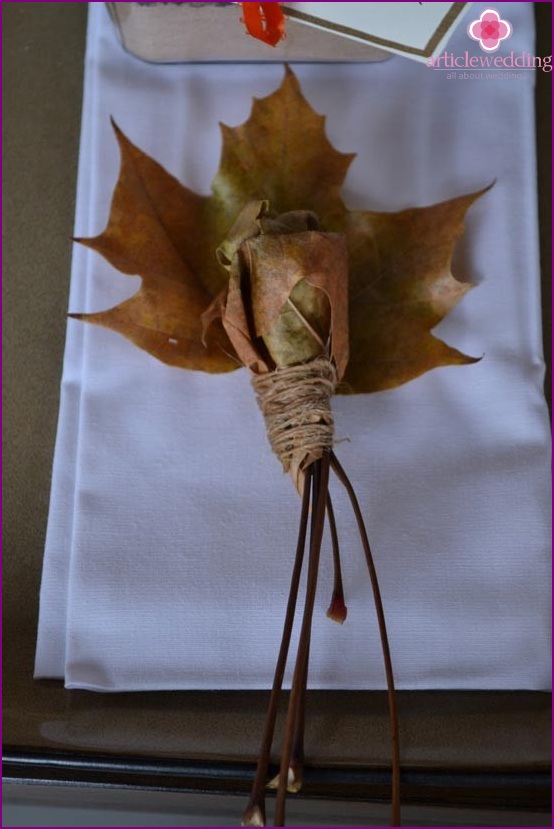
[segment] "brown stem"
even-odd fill
[[[269,702],[256,772],[249,803],[243,815],[242,826],[265,826],[265,792],[266,780],[281,688],[289,649],[297,601],[299,585],[304,555],[309,512],[313,473],[310,466],[305,474],[301,513],[296,552],[280,648],[275,670],[273,684]]]
[[[400,756],[398,714],[397,709],[393,670],[384,612],[376,570],[363,518],[355,492],[351,483],[334,453],[331,452],[331,467],[348,493],[356,519],[369,571],[380,635],[387,683],[390,725],[391,729],[392,775],[392,803],[391,826],[396,827],[401,826],[400,803]]]
[[[305,718],[309,656],[309,647],[305,663],[300,692],[297,701],[297,709],[294,715],[294,733],[287,782],[287,792],[292,793],[297,793],[301,790],[303,783]],[[267,788],[271,790],[278,790],[280,778],[280,771],[269,783]]]
[[[305,756],[304,751],[305,717],[310,647],[309,639],[304,662],[301,683],[294,715],[294,730],[289,768],[289,776],[286,790],[291,793],[296,793],[301,790],[303,782],[303,773]],[[321,496],[314,483],[314,493],[312,507],[312,518],[310,532],[310,538],[316,533],[317,505]],[[276,779],[278,789],[280,773]]]
[[[334,585],[331,603],[327,611],[327,616],[334,621],[342,624],[346,620],[347,614],[347,608],[345,604],[341,565],[339,541],[338,536],[334,512],[330,495],[328,492],[327,497],[327,514],[332,544],[333,561],[334,571]]]
[[[311,635],[311,628],[316,592],[320,553],[325,517],[326,499],[329,475],[329,455],[326,451],[320,460],[314,462],[313,505],[313,519],[310,537],[310,549],[305,604],[286,723],[275,812],[274,826],[284,826],[287,783],[295,731],[295,723],[298,710],[298,699],[302,692],[304,674],[307,670],[307,660]]]
[[[308,644],[300,691],[298,698],[297,710],[295,713],[295,725],[290,764],[290,781],[288,789],[291,792],[296,793],[301,790],[303,782],[303,773],[305,756],[304,751],[305,718],[309,659],[310,649]]]
[[[309,642],[308,649],[304,665],[301,685],[296,704],[296,709],[294,713],[294,731],[287,783],[287,792],[296,793],[301,790],[303,781],[304,751],[305,713],[309,657]],[[315,482],[314,489],[315,493],[312,508],[311,535],[313,535],[317,513],[317,501],[318,497]],[[272,790],[279,790],[280,772],[268,783],[268,788]]]

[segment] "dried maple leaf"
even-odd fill
[[[454,243],[462,231],[465,211],[481,193],[466,195],[437,205],[391,213],[347,210],[339,194],[353,156],[336,151],[325,136],[325,118],[314,111],[302,94],[296,77],[288,68],[280,89],[263,99],[255,99],[249,120],[235,129],[222,124],[222,154],[210,196],[199,195],[185,187],[127,139],[114,124],[121,152],[121,168],[107,227],[97,238],[77,240],[98,252],[123,273],[140,275],[143,281],[139,293],[114,308],[97,313],[72,316],[116,330],[159,359],[174,366],[211,372],[231,371],[242,364],[215,313],[204,344],[201,317],[227,286],[227,278],[214,253],[248,202],[268,200],[275,214],[301,210],[317,213],[323,233],[346,233],[349,250],[349,275],[350,359],[338,393],[372,392],[397,386],[437,366],[475,362],[429,333],[472,286],[457,281],[449,272]],[[291,289],[301,293],[303,283],[291,281]]]

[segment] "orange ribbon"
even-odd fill
[[[250,35],[274,47],[281,40],[284,35],[284,16],[279,2],[242,2],[241,4],[244,15],[243,20]]]

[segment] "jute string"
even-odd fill
[[[322,357],[305,364],[279,368],[272,372],[252,376],[251,381],[265,421],[268,438],[272,449],[279,458],[286,473],[290,470],[292,464],[305,468],[333,447],[334,425],[330,404],[337,382],[336,369],[327,358]]]

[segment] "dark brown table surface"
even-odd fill
[[[40,579],[58,406],[68,289],[79,133],[87,3],[3,3],[4,46],[4,604],[4,773],[9,779],[136,785],[143,788],[246,791],[251,780],[267,699],[264,693],[250,692],[96,694],[65,690],[60,681],[36,682],[32,678]],[[550,808],[550,695],[530,692],[404,692],[399,695],[404,793],[405,802],[537,810]],[[306,794],[353,798],[388,799],[388,727],[386,701],[383,693],[315,692],[311,694],[306,746],[308,764]],[[543,226],[549,228],[549,116],[550,76],[539,72],[540,191]],[[550,3],[540,3],[542,54],[550,54]],[[543,268],[549,276],[549,233],[543,236]]]

